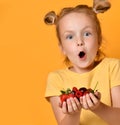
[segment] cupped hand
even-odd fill
[[[80,97],[80,102],[82,106],[82,108],[86,109],[89,110],[87,109],[91,110],[95,110],[98,106],[99,108],[101,95],[99,92],[95,92],[94,94],[92,93],[87,94],[82,97]]]
[[[69,98],[65,101],[63,103],[61,107],[63,112],[63,113],[68,114],[73,114],[77,112],[80,112],[81,109],[81,105],[79,100],[75,97],[73,97],[75,98],[71,97]]]

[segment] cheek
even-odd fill
[[[92,41],[94,42],[89,42],[88,45],[90,51],[93,52],[97,52],[99,48],[98,42],[96,41]]]
[[[69,54],[70,48],[69,47],[64,45],[63,43],[61,46],[60,44],[60,49],[63,54],[66,55],[67,55],[68,52]]]
[[[98,43],[96,43],[95,45],[94,43],[93,49],[93,53],[96,55],[98,51],[99,47]]]
[[[66,56],[70,54],[71,52],[72,54],[72,49],[71,48],[67,46],[68,47],[63,47],[62,51],[65,56],[66,54]]]
[[[61,49],[64,55],[68,55],[73,53],[76,49],[74,44],[70,43],[62,43]]]
[[[99,46],[98,42],[95,43],[96,51],[98,51],[99,47]]]
[[[59,47],[61,51],[65,56],[66,54],[66,53],[65,49],[61,43],[59,46]]]

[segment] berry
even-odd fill
[[[80,93],[81,91],[83,95],[85,91],[86,93],[87,89],[84,87],[83,87],[79,89]]]
[[[60,98],[60,99],[63,104],[63,101],[66,101],[68,98],[73,97],[74,97],[74,93],[72,93],[71,89],[68,88],[67,90],[61,90],[62,95],[61,93]]]
[[[69,93],[68,96],[68,98],[73,97],[74,99],[75,95],[73,93]]]
[[[72,90],[69,88],[66,90],[61,90],[62,95],[61,93],[60,98],[60,99],[62,103],[67,100],[67,99],[71,97],[73,98],[76,97],[79,101],[79,98],[87,94],[92,93],[94,94],[94,92],[97,86],[98,82],[97,83],[94,89],[88,88],[88,89],[84,87],[82,87],[78,89],[77,87],[73,87]],[[96,96],[96,95],[95,94],[95,96]]]
[[[89,94],[90,93],[87,89],[83,94],[84,95]]]
[[[78,91],[77,87],[73,87],[72,90],[73,91],[75,92]]]
[[[67,100],[68,96],[67,94],[62,94],[60,97],[60,99],[62,103]]]
[[[89,89],[86,90],[90,93],[93,93],[94,95],[94,89],[93,91],[90,87]]]
[[[75,97],[77,97],[79,99],[82,95],[83,97],[83,93],[82,92],[78,90],[77,92],[76,90]]]

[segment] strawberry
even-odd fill
[[[73,97],[75,97],[74,93],[69,93],[68,96],[68,98]]]
[[[63,104],[63,101],[66,101],[68,98],[73,97],[71,98],[76,97],[79,101],[79,98],[83,96],[84,95],[91,93],[95,94],[94,93],[98,83],[97,81],[97,84],[96,84],[94,89],[88,88],[88,89],[84,87],[82,87],[78,89],[76,88],[78,87],[73,87],[72,90],[68,88],[67,90],[61,90],[62,95],[61,93],[60,98],[60,99]]]
[[[62,94],[60,97],[60,99],[62,103],[67,100],[68,96],[67,94]]]
[[[61,93],[60,98],[60,99],[63,104],[63,101],[66,101],[68,98],[73,97],[74,97],[74,93],[72,93],[71,89],[68,88],[67,90],[61,90],[62,95]]]

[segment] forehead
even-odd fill
[[[94,21],[93,18],[93,16],[89,14],[81,12],[71,12],[66,14],[59,20],[60,23],[63,19],[64,20],[70,21],[72,19],[83,20],[83,19],[87,20],[91,21],[89,20]]]
[[[64,15],[59,21],[59,28],[62,27],[62,28],[69,27],[69,28],[74,26],[75,28],[75,26],[78,27],[78,25],[82,27],[82,26],[86,25],[94,27],[95,25],[95,21],[92,17],[91,15],[85,13],[71,12],[71,13]]]

